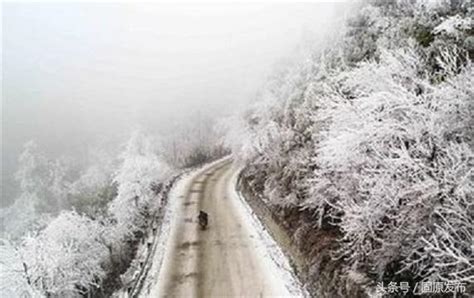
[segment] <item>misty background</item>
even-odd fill
[[[153,134],[164,135],[171,133],[179,126],[188,125],[202,117],[218,118],[242,108],[251,101],[275,63],[290,54],[305,37],[318,38],[333,24],[340,11],[340,5],[322,2],[310,4],[180,4],[122,3],[118,4],[2,3],[3,38],[2,43],[2,207],[11,204],[16,195],[17,189],[13,176],[17,166],[17,159],[24,143],[32,138],[48,156],[71,156],[79,160],[92,148],[100,146],[116,147],[135,127],[141,127]]]

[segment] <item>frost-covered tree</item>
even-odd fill
[[[116,186],[112,180],[112,171],[99,165],[92,165],[81,173],[78,179],[74,181],[71,185],[67,200],[70,207],[81,213],[85,213],[91,216],[105,215],[108,203],[116,196]]]
[[[0,295],[3,297],[18,297],[22,296],[41,297],[41,293],[36,290],[32,285],[27,266],[16,244],[6,239],[1,239],[0,242]]]
[[[23,191],[22,196],[7,210],[2,213],[13,220],[4,222],[8,232],[14,232],[21,227],[21,232],[12,241],[2,240],[0,252],[11,259],[1,264],[0,272],[7,288],[1,290],[9,296],[20,296],[23,292],[35,296],[73,297],[90,293],[100,286],[104,277],[112,272],[120,272],[133,256],[133,248],[134,242],[146,224],[147,216],[151,215],[161,203],[157,196],[157,185],[166,181],[171,173],[170,167],[159,159],[153,140],[144,134],[138,132],[133,134],[120,157],[120,167],[113,173],[113,161],[101,155],[100,162],[95,162],[84,171],[74,171],[64,159],[49,161],[36,152],[36,146],[32,143],[27,144],[20,160],[21,165],[17,175]]]
[[[103,230],[102,225],[97,222],[73,212],[63,212],[56,218],[36,237],[26,238],[22,249],[22,253],[28,268],[29,275],[34,285],[43,292],[48,294],[65,295],[69,293],[82,292],[92,286],[98,285],[105,272],[102,264],[106,259],[108,252],[106,248],[99,240]]]
[[[38,218],[38,214],[34,206],[34,202],[38,200],[36,194],[24,193],[10,206],[3,210],[2,214],[3,230],[4,228],[3,234],[8,235],[14,238],[18,238],[25,234],[25,233],[33,228]]]
[[[62,159],[58,159],[50,162],[49,167],[49,181],[48,185],[47,194],[44,199],[43,205],[48,205],[49,209],[52,210],[58,211],[66,208],[68,204],[67,200],[67,196],[71,189],[71,183],[68,179],[67,175],[70,168],[66,160]]]
[[[84,293],[93,286],[99,285],[105,274],[103,264],[108,258],[108,250],[100,240],[104,227],[99,223],[74,212],[67,211],[62,213],[48,224],[45,229],[41,230],[38,234],[27,236],[19,246],[3,241],[1,248],[2,254],[8,254],[9,258],[5,262],[2,267],[3,278],[5,278],[5,284],[17,285],[9,289],[16,295],[21,295],[23,291],[34,291],[45,296],[54,296],[58,297],[73,296],[77,294]]]
[[[355,262],[369,264],[376,272],[383,273],[387,265],[402,258],[407,266],[399,270],[410,269],[421,277],[448,280],[468,280],[474,277],[471,243],[470,228],[473,224],[473,216],[470,212],[474,191],[472,183],[472,163],[474,155],[469,143],[472,139],[473,84],[472,80],[473,70],[471,65],[441,84],[432,86],[427,75],[418,76],[421,61],[415,53],[403,50],[398,52],[384,52],[379,63],[368,62],[340,76],[341,83],[356,97],[350,101],[342,96],[334,96],[327,108],[320,110],[320,118],[329,117],[331,123],[318,150],[318,159],[321,165],[319,175],[325,179],[315,180],[314,191],[316,198],[325,193],[327,204],[334,206],[340,217],[340,226],[344,233],[344,244],[341,251]],[[451,261],[440,259],[439,243],[443,243],[446,251],[451,251]],[[446,72],[451,71],[454,58],[443,62]],[[427,249],[427,243],[432,243],[433,249]]]
[[[230,117],[224,125],[230,129],[224,140],[224,144],[232,148],[236,158],[242,162],[251,162],[255,170],[248,175],[255,175],[254,185],[263,188],[272,204],[283,206],[294,204],[298,204],[306,190],[306,184],[300,179],[305,176],[310,168],[311,161],[308,148],[312,146],[312,120],[307,113],[312,107],[312,103],[305,100],[305,94],[308,90],[307,85],[312,76],[314,65],[307,65],[308,53],[301,52],[302,62],[297,59],[285,61],[277,68],[275,73],[269,80],[258,96],[258,101],[239,119]]]
[[[44,194],[47,183],[47,176],[48,170],[46,158],[38,152],[36,142],[30,141],[24,144],[23,152],[20,154],[18,162],[18,170],[14,176],[20,187],[20,196],[16,199],[12,205],[4,209],[2,213],[4,229],[4,233],[9,234],[14,237],[19,237],[33,226],[39,215],[38,210],[42,194]]]
[[[23,193],[37,193],[43,190],[46,184],[47,170],[47,162],[46,158],[39,153],[37,147],[36,143],[34,141],[30,141],[25,143],[23,152],[21,154],[18,161],[19,165],[18,169],[15,175],[15,178],[18,182]]]
[[[65,159],[49,160],[38,151],[38,147],[34,141],[30,141],[24,144],[24,149],[19,158],[19,165],[15,177],[20,187],[21,194],[18,200],[22,200],[26,197],[35,199],[32,203],[38,212],[56,212],[64,208],[66,204],[65,200],[70,186],[67,177],[70,167],[68,163]]]
[[[170,173],[170,167],[165,163],[156,155],[153,142],[151,138],[138,131],[132,134],[121,157],[122,162],[118,170],[115,174],[113,180],[117,185],[117,196],[112,202],[109,209],[111,213],[115,218],[120,226],[130,233],[137,230],[143,226],[147,213],[152,206],[150,204],[155,195],[152,186],[155,183],[159,183],[166,179]]]
[[[163,160],[177,168],[184,168],[197,166],[214,159],[221,157],[226,153],[221,146],[219,137],[223,130],[215,130],[216,122],[208,115],[199,112],[190,116],[188,120],[173,127],[168,134],[160,136],[159,143],[160,150],[159,154]]]

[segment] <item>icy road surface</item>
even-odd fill
[[[251,212],[248,206],[235,191],[238,169],[233,166],[229,160],[222,160],[211,164],[183,178],[172,190],[170,200],[169,233],[164,233],[163,247],[157,251],[152,268],[155,272],[149,272],[151,279],[140,294],[144,297],[299,297],[306,296],[291,272],[288,262],[274,242]],[[198,226],[197,217],[199,210],[205,210],[209,215],[209,224],[207,230],[201,231]]]

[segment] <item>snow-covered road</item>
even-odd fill
[[[252,214],[250,209],[235,190],[238,171],[229,160],[225,159],[211,164],[186,176],[178,182],[171,193],[167,225],[153,261],[148,281],[143,288],[141,296],[146,297],[295,297],[306,296],[291,272],[289,264],[275,243]],[[198,228],[197,217],[199,210],[205,210],[209,215],[209,225],[207,230],[202,231]]]

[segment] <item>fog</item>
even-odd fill
[[[86,3],[77,4],[3,3],[2,80],[2,202],[11,202],[15,187],[13,175],[23,142],[34,139],[42,150],[51,156],[68,155],[81,155],[90,148],[102,144],[115,144],[138,126],[157,134],[166,134],[199,114],[217,118],[244,107],[253,97],[274,64],[293,50],[308,32],[322,32],[333,22],[338,5],[321,2],[310,4],[142,4],[108,4]]]

